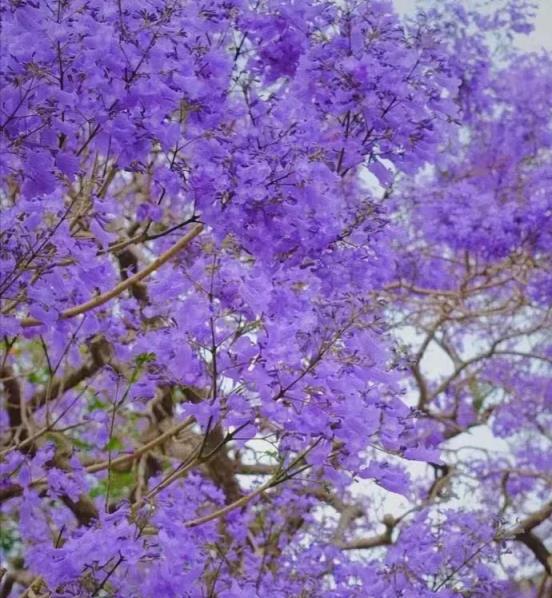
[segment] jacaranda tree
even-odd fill
[[[552,589],[551,525],[552,505],[552,314],[552,58],[546,54],[523,54],[515,49],[514,38],[530,31],[533,8],[528,0],[428,1],[413,18],[399,18],[389,0],[6,0],[1,4],[1,310],[0,511],[2,562],[0,597],[305,597],[421,598],[550,596]]]

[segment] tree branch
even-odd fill
[[[203,225],[198,224],[186,235],[150,264],[142,270],[134,275],[127,278],[110,290],[100,294],[86,302],[63,311],[60,315],[60,319],[68,319],[84,313],[104,304],[122,293],[127,289],[138,283],[143,279],[161,267],[185,247],[197,236],[203,231]],[[30,327],[44,324],[35,318],[30,317],[22,320],[21,327]]]

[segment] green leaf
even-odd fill
[[[117,500],[127,496],[136,483],[136,477],[134,471],[122,472],[112,471],[110,476],[109,493],[111,499]],[[106,495],[108,486],[107,479],[104,479],[95,487],[89,492],[90,497],[93,498]]]
[[[88,408],[90,411],[99,410],[105,410],[109,407],[108,403],[105,402],[101,400],[98,396],[99,395],[94,395],[88,402]]]
[[[120,450],[123,448],[123,444],[121,440],[117,437],[114,436],[109,439],[104,448],[104,450],[111,451]]]
[[[155,361],[156,357],[156,354],[152,352],[145,352],[138,355],[135,360],[136,364],[139,366],[143,365],[150,362]]]

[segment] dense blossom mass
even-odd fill
[[[552,56],[516,51],[514,37],[530,32],[534,8],[529,0],[427,1],[413,17],[400,18],[389,0],[5,0],[1,8],[1,160],[0,537],[2,567],[0,597],[323,597],[364,598],[547,597],[552,591],[552,344]]]

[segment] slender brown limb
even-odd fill
[[[185,527],[195,527],[203,524],[223,516],[237,508],[244,506],[256,497],[263,493],[275,484],[272,478],[251,493],[222,508],[204,516],[190,520],[185,523]]]
[[[256,497],[262,494],[271,488],[291,478],[305,470],[309,465],[302,466],[296,469],[296,466],[300,464],[308,453],[319,444],[321,438],[319,438],[313,444],[298,455],[283,471],[279,471],[266,482],[251,493],[242,497],[230,504],[209,514],[187,521],[184,525],[187,527],[195,527],[203,524],[223,516],[237,508],[243,507]]]
[[[340,547],[344,550],[352,550],[369,549],[383,546],[391,544],[391,535],[386,532],[381,534],[371,537],[354,540]]]
[[[497,540],[515,540],[524,544],[544,567],[548,575],[552,575],[552,555],[548,550],[542,541],[532,530],[548,519],[552,516],[552,500],[546,503],[539,509],[529,515],[515,526],[498,534],[495,538]]]
[[[500,535],[504,538],[512,537],[530,531],[542,523],[552,515],[552,499],[546,503],[538,510],[532,513],[520,522],[514,527]]]
[[[392,534],[395,527],[399,520],[396,520],[392,515],[385,515],[383,522],[385,526],[385,531],[380,534],[370,537],[356,539],[341,545],[342,550],[369,549],[389,545],[392,543]]]
[[[515,539],[522,543],[533,553],[536,558],[544,567],[548,575],[552,575],[552,556],[540,538],[532,532],[525,532],[515,536]]]
[[[149,442],[143,445],[132,453],[120,456],[111,460],[90,465],[85,469],[89,473],[95,473],[107,469],[110,465],[112,467],[136,460],[142,455],[193,424],[194,420],[193,418],[188,418],[188,419],[174,426],[165,432]]]
[[[203,229],[203,225],[198,224],[186,235],[150,264],[140,271],[124,280],[110,290],[100,294],[86,302],[63,311],[60,315],[61,319],[68,319],[84,313],[102,305],[121,294],[127,289],[135,285],[162,266],[191,242],[194,238],[200,234]],[[30,327],[43,324],[40,320],[31,317],[21,320],[21,327]]]
[[[21,391],[17,380],[11,367],[6,366],[0,369],[0,377],[4,379],[3,383],[5,394],[6,405],[5,406],[10,426],[12,430],[18,428],[22,423],[22,410],[24,406],[22,402]]]

